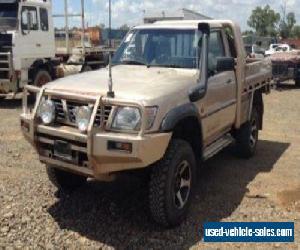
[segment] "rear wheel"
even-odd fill
[[[246,123],[237,131],[236,136],[236,141],[237,151],[240,156],[244,158],[248,158],[252,157],[255,153],[258,140],[259,128],[259,117],[257,108],[254,105],[252,112],[250,121]]]
[[[191,200],[192,193],[195,180],[196,163],[193,151],[190,145],[186,141],[175,139],[170,142],[169,147],[163,158],[153,166],[149,187],[149,201],[150,211],[154,220],[159,224],[166,227],[171,227],[180,224],[186,217]]]
[[[76,189],[85,184],[87,180],[87,178],[83,176],[73,174],[56,168],[50,165],[47,165],[47,172],[49,180],[60,190],[65,191],[71,191]]]
[[[300,78],[296,78],[298,79],[295,79],[295,85],[298,87],[300,87]]]

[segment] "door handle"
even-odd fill
[[[232,83],[232,79],[229,79],[225,82],[228,84]]]
[[[39,44],[36,44],[37,47],[41,47],[41,44],[37,43]]]

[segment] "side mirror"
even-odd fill
[[[233,57],[221,57],[217,58],[217,69],[216,67],[217,72],[229,71],[233,71],[235,68],[235,61]]]
[[[196,102],[204,97],[206,93],[206,87],[204,86],[198,86],[194,87],[194,88],[190,90],[189,98],[191,102]]]

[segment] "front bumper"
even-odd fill
[[[35,124],[34,111],[30,114],[24,112],[21,116],[21,127],[25,137],[36,149],[42,162],[48,164],[54,165],[56,167],[79,174],[96,178],[101,180],[111,174],[121,171],[144,168],[161,159],[165,153],[172,135],[171,133],[159,133],[147,134],[143,132],[138,134],[129,134],[117,133],[100,130],[91,130],[86,134],[82,134],[75,128],[68,126],[56,126],[54,127]],[[70,146],[72,153],[72,158],[66,159],[55,156],[55,142],[62,141]],[[124,151],[113,149],[109,146],[111,142],[131,144],[131,151]]]

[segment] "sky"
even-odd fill
[[[278,12],[281,12],[281,6],[285,1],[287,5],[287,12],[293,11],[296,15],[297,24],[300,24],[300,0],[200,0],[120,0],[112,0],[112,27],[119,27],[126,24],[130,26],[134,26],[142,23],[144,11],[151,10],[174,10],[182,8],[187,8],[217,19],[230,19],[239,23],[243,30],[250,29],[247,25],[247,20],[250,15],[252,10],[257,6],[263,6],[268,4]],[[86,23],[90,26],[96,25],[102,23],[108,26],[108,0],[85,0]],[[70,13],[80,13],[80,0],[68,0],[69,10]],[[64,0],[52,0],[54,7],[54,14],[62,14],[64,7]],[[70,24],[75,26],[80,24],[80,19],[73,17],[70,22]],[[62,26],[64,23],[63,19],[55,19],[55,26]]]

